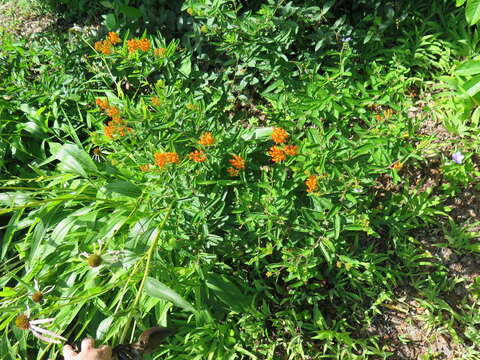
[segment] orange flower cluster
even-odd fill
[[[148,164],[144,164],[146,165],[142,165],[139,167],[142,172],[148,172],[150,169],[150,165]]]
[[[198,144],[205,146],[211,146],[215,144],[215,140],[211,132],[204,132],[200,137]],[[207,158],[204,151],[202,150],[195,150],[189,154],[189,159],[195,162],[203,162],[207,160]]]
[[[113,121],[109,121],[105,127],[104,128],[104,132],[105,136],[112,139],[117,135],[119,135],[123,137],[126,135],[126,132],[131,133],[134,131],[129,127],[124,126],[121,120],[119,119],[121,121],[117,122]]]
[[[202,150],[195,150],[189,154],[189,159],[194,161],[195,162],[203,162],[207,160],[207,158]]]
[[[134,53],[138,50],[140,50],[144,52],[148,51],[150,48],[150,42],[147,38],[137,39],[133,38],[133,39],[128,40],[127,44],[129,52]]]
[[[271,157],[273,162],[278,163],[279,163],[285,160],[286,159],[286,155],[282,148],[276,146],[272,146],[268,151],[268,155]]]
[[[297,155],[298,146],[294,145],[286,145],[282,148],[281,148],[277,146],[273,146],[269,149],[267,153],[271,157],[273,162],[278,163],[282,162],[286,159],[286,155],[293,156]]]
[[[107,35],[105,40],[100,41],[96,42],[94,46],[95,50],[96,50],[108,56],[111,52],[111,47],[121,41],[120,37],[114,32],[109,32]]]
[[[108,116],[115,120],[116,119],[120,119],[120,111],[115,107],[113,106],[106,109],[106,112]]]
[[[152,96],[151,101],[153,105],[158,107],[159,106],[161,105],[161,100],[157,97],[153,97]]]
[[[293,145],[285,145],[283,149],[284,152],[288,155],[293,156],[297,155],[298,147],[299,146]]]
[[[164,57],[166,54],[166,49],[162,47],[163,48],[158,48],[154,49],[154,54],[155,56]]]
[[[215,143],[215,139],[212,134],[211,132],[206,132],[202,134],[199,141],[198,140],[198,144],[205,146],[213,146]]]
[[[401,170],[403,168],[403,164],[402,162],[397,160],[397,161],[394,162],[391,166],[392,169],[397,170]]]
[[[390,108],[388,108],[383,111],[383,115],[381,114],[377,114],[375,115],[375,119],[379,122],[383,120],[389,119],[394,113],[394,110]]]
[[[121,40],[117,33],[113,32],[109,32],[107,36],[107,39],[110,43],[114,45],[121,42]]]
[[[105,110],[109,108],[109,105],[108,100],[103,100],[99,98],[97,98],[96,101],[97,106],[98,106],[103,110]]]
[[[134,131],[130,128],[125,126],[125,125],[120,117],[120,112],[118,108],[109,105],[108,100],[104,100],[97,98],[96,103],[101,109],[105,111],[108,116],[112,118],[107,124],[104,128],[104,133],[106,137],[113,139],[116,135],[125,136],[127,132],[131,133]]]
[[[314,175],[310,175],[305,182],[305,184],[307,187],[307,192],[310,193],[316,190],[317,186],[317,177]]]
[[[274,127],[273,129],[272,136],[272,140],[277,144],[282,144],[286,142],[289,136],[289,134],[283,129]]]
[[[103,110],[104,110],[109,117],[111,117],[114,122],[119,123],[123,120],[120,119],[120,111],[114,106],[110,106],[108,102],[108,100],[102,100],[98,98],[96,100],[97,107],[98,106]]]
[[[227,173],[228,172],[230,176],[234,176],[238,175],[239,171],[245,168],[245,160],[241,157],[237,155],[232,155],[232,159],[229,159],[229,163],[233,166],[227,169]]]
[[[176,152],[172,152],[158,153],[158,152],[154,154],[155,164],[161,168],[165,167],[168,163],[178,163],[179,161],[179,157],[177,153]]]
[[[298,146],[294,145],[284,145],[284,147],[282,148],[278,146],[272,146],[266,153],[271,157],[273,162],[278,163],[282,162],[286,159],[286,155],[293,156],[297,155]],[[283,144],[288,140],[289,134],[283,129],[274,127],[272,134],[272,140],[277,144]]]

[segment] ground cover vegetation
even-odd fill
[[[478,72],[479,39],[471,0],[459,8],[449,1],[283,1],[187,0],[182,2],[146,1],[88,1],[34,2],[34,8],[20,1],[3,2],[0,56],[0,224],[2,231],[0,249],[0,352],[2,359],[57,359],[64,339],[73,344],[88,335],[111,345],[128,342],[149,326],[166,325],[175,332],[150,359],[478,359],[480,355],[478,194]],[[36,16],[50,19],[46,28],[30,31],[27,27]]]

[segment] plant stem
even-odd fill
[[[135,309],[140,299],[150,268],[154,250],[156,249],[160,235],[166,222],[170,215],[175,201],[172,201],[167,209],[167,212],[158,228],[158,230],[146,255],[147,259],[142,280],[136,296],[130,308],[128,318],[123,330],[122,334],[120,338],[120,343],[122,343],[126,336],[132,319],[133,313],[131,310]]]

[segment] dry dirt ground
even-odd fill
[[[29,38],[32,35],[43,31],[55,24],[55,20],[51,15],[45,14],[40,15],[33,9],[29,8],[26,6],[21,6],[15,1],[2,4],[0,1],[0,34],[3,32],[7,32],[19,37]]]
[[[397,289],[397,302],[384,305],[383,313],[377,316],[368,331],[369,335],[378,336],[393,355],[391,359],[397,360],[432,359],[462,359],[468,347],[473,345],[463,334],[464,329],[456,328],[457,339],[442,326],[431,327],[431,323],[426,321],[430,311],[426,297],[410,288]],[[411,234],[430,257],[432,264],[446,271],[453,282],[457,284],[452,292],[444,295],[441,299],[455,312],[460,304],[476,302],[470,290],[474,281],[480,274],[480,257],[474,253],[459,252],[450,246],[444,230],[449,227],[448,219],[444,218],[430,228],[417,231]],[[0,5],[0,43],[2,32],[8,32],[17,37],[29,38],[34,34],[59,29],[59,25],[51,15],[39,15],[27,9],[19,9],[13,1]],[[453,209],[449,214],[453,222],[460,226],[471,225],[467,233],[471,243],[480,243],[480,238],[477,233],[480,229],[480,193],[475,184],[471,184],[461,195],[447,203]],[[457,140],[433,117],[423,111],[427,101],[422,99],[408,111],[410,117],[422,117],[420,131],[421,135],[435,135],[436,152],[447,154],[452,147],[452,140]],[[439,168],[440,164],[438,156],[425,156],[429,159],[423,168],[404,168],[404,176],[409,176],[411,185],[423,191],[430,187],[438,187],[443,181]],[[64,23],[61,27],[66,28]]]
[[[474,252],[456,249],[455,245],[463,236],[469,244],[480,244],[480,193],[478,186],[480,178],[465,188],[460,196],[447,200],[446,205],[451,208],[447,216],[438,218],[438,222],[426,228],[414,231],[410,234],[417,242],[420,249],[425,253],[426,271],[445,271],[453,287],[451,291],[431,300],[428,295],[408,287],[398,289],[396,294],[397,302],[385,305],[382,314],[377,316],[369,330],[369,334],[379,336],[382,342],[393,355],[392,359],[398,360],[425,359],[463,359],[469,347],[477,345],[464,336],[465,329],[458,325],[452,312],[460,314],[465,304],[473,304],[479,301],[471,290],[475,280],[480,274],[480,257]],[[438,188],[446,180],[442,177],[440,154],[450,157],[454,144],[461,140],[450,134],[434,116],[422,110],[425,103],[420,102],[419,106],[410,111],[411,117],[421,117],[420,135],[435,136],[432,151],[425,154],[426,161],[422,167],[406,167],[403,171],[403,176],[408,177],[410,186],[422,192],[432,187],[434,194],[438,192]],[[443,326],[446,322],[451,322],[454,333]],[[436,323],[432,327],[432,319],[441,317]],[[442,303],[444,308],[438,314],[438,308]],[[452,223],[457,231],[451,231]],[[432,300],[437,304],[429,307]]]

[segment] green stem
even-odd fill
[[[142,280],[136,296],[133,303],[130,307],[128,318],[121,336],[120,341],[122,344],[126,337],[132,318],[133,314],[132,310],[136,307],[139,301],[143,291],[147,277],[149,272],[154,251],[157,247],[158,241],[165,224],[171,213],[175,201],[173,201],[167,209],[167,212],[162,221],[158,229],[158,231],[146,255],[147,259]]]

